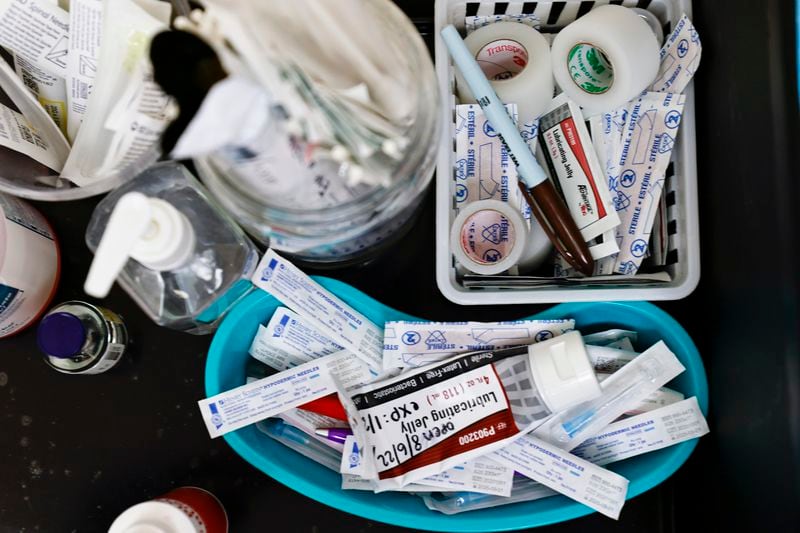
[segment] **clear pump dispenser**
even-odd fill
[[[86,243],[95,254],[84,288],[87,294],[99,298],[106,297],[115,279],[157,324],[170,328],[200,335],[212,332],[226,312],[241,298],[253,289],[249,279],[257,265],[259,254],[256,248],[240,228],[222,211],[184,166],[171,162],[153,166],[103,199],[94,212],[86,233]]]

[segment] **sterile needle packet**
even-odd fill
[[[629,330],[617,329],[610,329],[604,331],[583,335],[584,342],[588,345],[608,346],[615,342],[626,339],[635,343],[638,339],[638,332]],[[633,351],[633,346],[627,349]]]
[[[600,433],[584,442],[572,451],[573,454],[599,465],[603,465],[622,460],[645,453],[654,451],[705,435],[710,431],[695,396],[688,399],[610,424]]]
[[[270,340],[273,345],[307,361],[340,351],[344,348],[319,331],[306,320],[296,313],[284,307],[278,307],[266,327]]]
[[[64,79],[52,75],[35,65],[30,61],[19,55],[13,53],[13,60],[14,70],[25,86],[38,101],[41,106],[54,122],[62,134],[66,135],[67,129],[67,98],[66,83]]]
[[[684,400],[684,394],[667,387],[661,387],[642,400],[638,405],[626,411],[623,415],[629,417],[638,415],[652,411]],[[601,383],[609,377],[609,374],[603,374],[597,373],[598,379]]]
[[[230,432],[279,414],[293,408],[337,391],[337,385],[345,388],[365,382],[370,373],[362,371],[363,366],[358,358],[348,352],[340,352],[298,366],[262,379],[257,380],[198,402],[202,417],[211,437],[215,438]]]
[[[575,323],[573,319],[558,319],[554,320],[526,320],[503,322],[436,322],[390,321],[385,323],[384,336],[383,359],[384,368],[413,368],[436,362],[456,354],[474,351],[498,349],[511,346],[526,345],[552,338],[574,329]]]
[[[599,396],[556,413],[541,425],[534,430],[534,435],[563,449],[570,450],[598,432],[627,412],[640,409],[643,403],[660,388],[683,372],[685,368],[663,341],[659,341],[601,382],[602,392]]]
[[[594,346],[587,343],[586,350],[595,372],[599,374],[612,374],[616,372],[632,361],[640,354],[632,351],[617,349],[606,346]]]
[[[0,45],[27,59],[38,67],[51,74],[60,78],[65,78],[67,74],[68,45],[70,33],[68,13],[53,2],[45,0],[0,0]]]
[[[480,457],[469,461],[438,474],[420,480],[420,484],[430,487],[435,487],[442,492],[465,491],[506,497],[510,497],[513,486],[514,470],[493,460],[484,457]]]
[[[272,335],[267,327],[263,325],[259,325],[258,331],[252,342],[248,352],[252,357],[277,370],[282,371],[300,365],[309,361],[309,359],[302,358],[283,349],[275,345]]]
[[[59,128],[42,106],[40,102],[30,91],[28,87],[5,60],[0,60],[0,87],[18,110],[18,112],[9,107],[0,106],[0,144],[30,157],[56,171],[62,168],[70,152],[70,146]]]
[[[610,424],[599,434],[587,440],[571,452],[571,456],[578,457],[598,466],[602,466],[679,444],[702,436],[708,433],[709,429],[696,398],[691,398],[659,409]],[[526,472],[539,478],[539,474],[527,468],[531,460],[528,456],[535,456],[547,448],[526,435],[507,450],[508,466],[519,467],[521,473]],[[517,501],[532,501],[553,495],[551,491],[537,484],[541,490],[529,492],[526,499]],[[566,461],[558,466],[558,470],[569,469],[569,454]],[[570,490],[574,488],[567,477],[563,490]],[[544,465],[547,458],[543,457],[537,460]],[[457,512],[483,507],[467,507]],[[560,452],[556,456],[562,457],[564,453]],[[574,490],[571,494],[580,495]],[[441,508],[436,507],[437,510],[444,512]],[[493,507],[502,503],[498,501]],[[496,457],[501,454],[492,454]]]
[[[0,104],[0,145],[19,152],[52,169],[58,171],[63,163],[52,150],[40,134],[28,121],[22,114],[15,111],[10,108]]]
[[[67,59],[67,97],[68,101],[67,118],[69,139],[74,140],[87,109],[89,98],[93,89],[98,66],[103,24],[103,0],[71,0],[69,14],[70,31],[69,48]]]
[[[522,474],[587,506],[611,518],[618,519],[627,494],[628,480],[619,475],[530,435],[525,435],[490,456],[499,463],[514,469]]]
[[[249,352],[253,357],[277,370],[284,370],[327,355],[342,351],[343,347],[336,344],[312,326],[304,319],[285,307],[278,307],[266,326],[260,325],[257,333],[251,345]],[[370,372],[368,366],[362,362],[366,372]]]
[[[372,480],[363,478],[357,475],[347,474],[342,474],[342,481],[341,488],[344,490],[351,490],[374,491],[374,484]],[[407,485],[394,490],[397,492],[407,492],[418,493],[434,491],[440,491],[440,489],[433,487],[429,487],[415,483],[411,483]]]
[[[291,263],[270,249],[263,256],[251,281],[259,288],[269,293],[300,316],[306,319],[332,340],[350,350],[365,362],[376,376],[382,371],[383,344],[383,331],[374,323],[312,279]]]

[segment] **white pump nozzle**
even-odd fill
[[[187,217],[166,201],[156,198],[151,198],[137,192],[130,192],[122,196],[115,206],[110,216],[85,282],[84,289],[88,295],[98,298],[104,298],[128,260],[132,258],[151,270],[164,271],[176,269],[188,262],[194,253],[195,243],[194,231]]]

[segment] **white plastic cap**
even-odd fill
[[[588,357],[581,334],[576,330],[545,341],[534,344],[529,347],[529,356],[531,371],[537,387],[548,408],[554,413],[600,396],[601,390],[592,365]]]
[[[193,255],[195,246],[195,232],[186,216],[169,203],[161,199],[148,197],[138,192],[130,192],[120,198],[110,216],[85,282],[84,289],[88,295],[98,298],[104,298],[108,293],[115,280],[129,259],[133,258],[147,268],[158,271],[166,271],[176,269],[188,262]]]
[[[131,507],[118,516],[111,526],[108,533],[201,533],[186,513],[169,503],[158,501],[148,501]]]

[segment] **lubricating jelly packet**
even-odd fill
[[[528,346],[464,354],[344,393],[340,391],[357,441],[364,444],[365,468],[363,477],[376,480],[376,491],[394,489],[441,472],[503,446],[518,436],[535,428],[553,413],[598,396],[600,389],[579,332],[573,331],[546,341]]]

